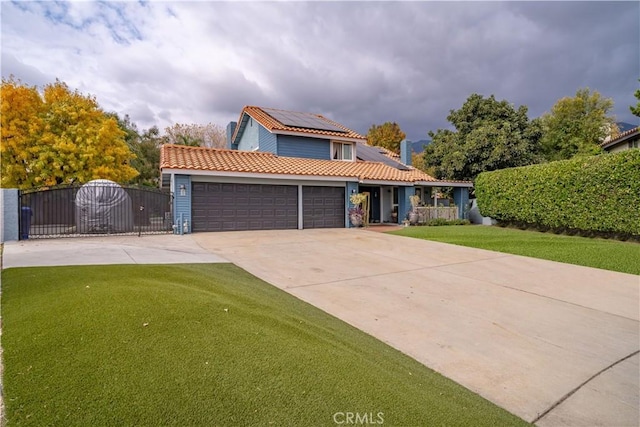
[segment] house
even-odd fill
[[[321,115],[250,106],[245,106],[237,121],[227,125],[227,149],[215,149],[177,145],[162,145],[160,162],[163,182],[168,184],[174,195],[174,217],[181,232],[272,229],[295,229],[349,227],[348,214],[350,194],[367,191],[370,196],[370,221],[374,223],[392,222],[394,210],[398,213],[394,221],[401,222],[411,208],[409,197],[417,193],[427,201],[434,187],[454,187],[454,198],[459,209],[459,217],[463,216],[471,183],[440,181],[411,166],[410,142],[404,140],[400,157],[382,148],[367,145],[365,136]]]
[[[638,148],[640,145],[640,127],[636,127],[629,130],[623,132],[614,138],[608,138],[600,145],[605,151],[613,153],[623,151],[634,148]]]

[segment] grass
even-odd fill
[[[347,417],[336,413],[356,412],[378,422],[380,412],[385,425],[525,425],[523,421],[387,345],[229,264],[191,264],[163,266],[104,266],[17,268],[2,271],[2,295],[5,403],[9,425],[59,425],[68,426],[243,425],[335,425]]]
[[[597,268],[633,274],[640,275],[640,244],[632,242],[626,242],[596,238],[561,235],[550,233],[492,226],[449,226],[445,227],[408,227],[390,233],[404,236],[417,238],[532,257]]]

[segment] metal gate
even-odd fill
[[[50,187],[24,190],[19,191],[19,203],[20,213],[19,224],[19,240],[30,238],[79,237],[83,236],[137,234],[152,234],[169,233],[173,231],[172,208],[172,194],[161,190],[139,187],[123,186],[107,181],[93,181],[83,186]]]

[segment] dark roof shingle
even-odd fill
[[[286,132],[292,132],[304,134],[315,137],[321,136],[339,138],[344,138],[360,140],[365,143],[367,138],[342,125],[319,114],[294,112],[285,110],[269,109],[285,113],[306,114],[325,122],[330,125],[344,130],[344,132],[289,126],[282,123],[278,120],[267,113],[263,108],[255,106],[245,106],[242,111],[237,125],[231,140],[235,141],[239,132],[242,128],[242,122],[245,114],[251,117],[269,131],[273,133]]]

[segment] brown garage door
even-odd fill
[[[343,228],[345,225],[345,187],[323,187],[303,186],[303,228],[307,229],[314,228]]]
[[[202,231],[264,230],[273,229],[297,229],[297,186],[245,184],[219,183],[192,183],[192,228],[193,232]]]

